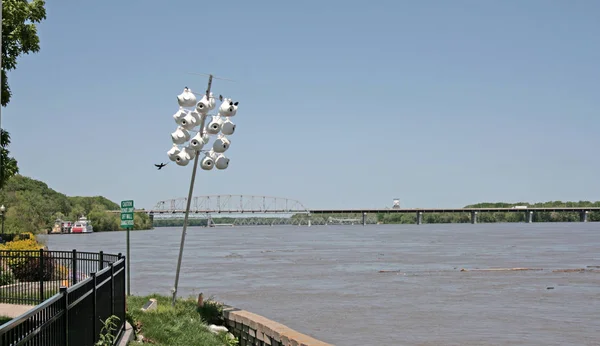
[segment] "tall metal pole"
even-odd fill
[[[192,197],[198,163],[200,152],[201,151],[197,151],[195,156],[194,161],[191,180],[188,195],[181,239],[178,261],[177,265],[175,281],[173,290],[172,305],[174,307],[176,300],[181,264],[188,221],[188,220]],[[213,75],[209,75],[208,88],[207,86],[206,94],[207,100],[210,101],[210,93],[212,82]],[[204,129],[206,117],[208,115],[203,115],[201,118],[200,131],[201,136],[205,135],[204,134]]]
[[[127,280],[127,296],[131,296],[130,289],[130,256],[130,227],[129,225],[126,230],[126,252]]]

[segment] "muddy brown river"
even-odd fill
[[[319,339],[341,346],[368,345],[600,345],[600,266],[600,239],[600,223],[536,223],[530,224],[487,224],[415,225],[229,227],[219,228],[190,228],[187,235],[179,289],[179,296],[196,295],[201,292],[226,303],[264,316]],[[151,231],[131,232],[131,254],[132,294],[145,295],[153,292],[169,295],[174,282],[181,228],[158,228]],[[46,242],[51,250],[67,250],[125,252],[125,232],[74,235],[49,235]],[[489,271],[472,269],[511,268],[515,267],[537,269],[517,271]],[[585,268],[582,272],[568,272],[563,270]]]

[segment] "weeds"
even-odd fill
[[[100,332],[100,336],[99,341],[94,346],[113,346],[115,339],[115,335],[112,333],[116,330],[117,324],[114,322],[120,320],[116,315],[112,315],[105,321],[99,320],[102,322],[103,326]]]
[[[198,346],[238,346],[237,339],[226,335],[214,334],[208,330],[207,321],[216,322],[220,318],[217,314],[222,308],[219,303],[205,302],[204,309],[198,309],[195,299],[178,299],[174,307],[171,306],[171,298],[157,295],[142,297],[129,296],[127,300],[128,311],[134,323],[129,322],[136,328],[140,328],[136,331],[147,340],[152,340],[154,345],[185,346],[193,345]],[[158,304],[157,309],[145,312],[141,311],[141,307],[151,298],[157,299]],[[200,311],[204,312],[202,316]]]

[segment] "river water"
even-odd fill
[[[530,224],[476,224],[333,226],[296,226],[209,228],[192,227],[188,230],[180,279],[179,296],[196,295],[201,292],[226,303],[264,316],[321,340],[341,346],[368,345],[600,345],[600,270],[581,272],[553,272],[557,270],[600,266],[600,223],[534,223]],[[131,232],[131,256],[132,294],[146,295],[155,292],[168,295],[173,287],[181,232],[181,228],[158,228],[151,231]],[[46,238],[50,250],[105,251],[115,253],[126,251],[124,232],[77,235],[51,235]],[[535,271],[472,271],[468,269],[506,268],[523,267],[542,269]]]

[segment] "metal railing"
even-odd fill
[[[102,251],[98,253],[72,251],[18,250],[0,250],[0,303],[35,305],[41,303],[58,292],[61,286],[69,287],[89,277],[91,273],[99,271],[118,260],[122,255],[104,254]]]
[[[47,299],[20,316],[0,326],[0,345],[7,346],[42,345],[55,346],[92,346],[98,341],[103,321],[114,315],[119,319],[116,323],[116,330],[112,331],[116,341],[124,330],[125,322],[126,301],[125,258],[120,255],[110,255],[99,253],[63,252],[53,251],[56,256],[46,257],[50,251],[43,251],[37,259],[41,268],[45,269],[44,263],[54,260],[63,260],[67,257],[59,254],[73,254],[70,269],[74,269],[74,274],[60,282],[68,285],[60,285],[56,294],[50,294],[53,285],[48,286],[47,277],[43,276],[34,292]],[[7,297],[20,302],[29,301],[21,295],[30,291],[16,290],[20,295]],[[79,273],[84,273],[88,270],[78,271],[78,264],[90,269],[86,278],[78,277]],[[12,258],[20,259],[27,256],[14,256],[1,259]],[[94,262],[99,271],[93,272]],[[45,273],[38,268],[38,273]],[[13,254],[19,251],[9,251]]]

